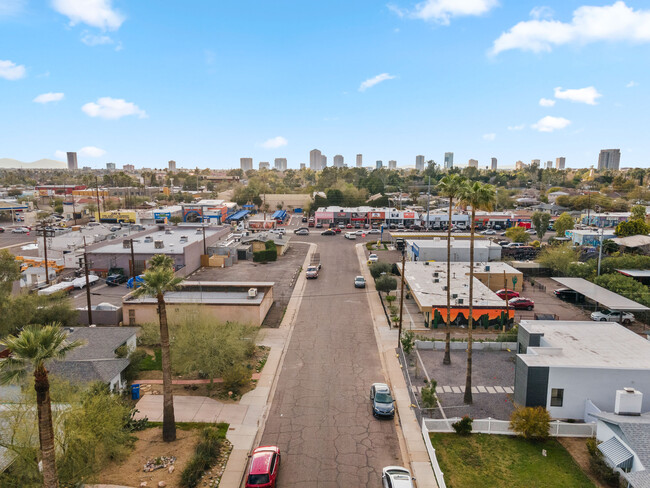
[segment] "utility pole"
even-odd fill
[[[207,255],[206,235],[205,232],[205,225],[202,226],[203,238],[203,254],[206,255]]]
[[[85,274],[87,301],[88,319],[88,323],[90,326],[93,322],[92,319],[91,296],[89,278],[88,261],[86,249],[86,240],[84,235],[84,264]]]
[[[50,230],[47,230],[44,226],[43,222],[41,222],[41,228],[37,229],[37,233],[43,237],[44,253],[45,275],[45,280],[47,285],[50,284],[48,268],[47,247],[47,237],[54,237],[54,231]]]
[[[98,216],[97,223],[101,222],[101,212],[99,196],[99,191],[98,180],[97,176],[95,176],[96,188],[96,199]]]
[[[135,283],[135,274],[136,276],[135,265],[134,251],[133,242],[133,238],[132,238],[128,241],[130,241],[131,264],[131,277],[133,277]]]
[[[426,231],[430,230],[430,180],[430,175],[428,178],[428,182],[427,203],[427,214]]]
[[[400,310],[399,320],[398,339],[398,345],[397,343],[398,350],[401,346],[401,335],[402,331],[403,311],[404,292],[405,282],[405,259],[406,251],[403,247],[402,252],[402,258],[401,281],[401,287]]]
[[[508,296],[509,298],[507,283],[506,271],[504,269],[504,287],[506,298],[506,320],[504,321],[503,330],[504,334],[506,331],[506,325],[509,320],[509,301]]]

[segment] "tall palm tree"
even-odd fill
[[[451,329],[450,331],[451,320],[451,235],[453,208],[453,201],[458,195],[465,182],[465,178],[458,174],[447,174],[438,183],[437,188],[439,195],[449,198],[449,214],[447,246],[447,306],[445,340],[445,351],[443,364],[447,365],[451,364],[450,348],[451,336]]]
[[[174,259],[169,256],[165,254],[155,254],[149,262],[150,267],[153,268],[160,267],[164,267],[173,268],[174,264]]]
[[[0,385],[14,382],[25,375],[28,369],[33,370],[37,407],[39,438],[43,472],[44,488],[55,488],[59,487],[55,458],[54,434],[53,429],[48,373],[45,363],[53,359],[63,360],[67,353],[81,345],[80,341],[66,342],[67,333],[58,324],[54,323],[46,326],[32,325],[25,327],[18,336],[10,335],[3,339],[0,344],[6,347],[9,352],[9,356],[0,360]]]
[[[171,363],[168,326],[166,307],[164,296],[166,292],[176,290],[183,279],[175,277],[173,268],[168,266],[153,267],[146,271],[143,277],[143,283],[133,293],[134,297],[149,296],[157,298],[160,332],[163,381],[163,440],[170,443],[176,439],[176,430],[174,414],[171,369]]]
[[[472,341],[473,319],[474,249],[475,223],[476,209],[491,210],[496,200],[496,192],[494,186],[477,182],[472,183],[468,182],[462,187],[459,197],[462,203],[467,206],[471,206],[470,235],[470,252],[469,295],[468,341],[467,350],[467,358],[466,381],[464,396],[464,402],[468,404],[472,404]]]

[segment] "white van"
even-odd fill
[[[346,232],[344,236],[346,239],[355,240],[356,238],[356,233],[354,232]]]

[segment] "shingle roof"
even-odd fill
[[[72,331],[68,334],[68,341],[80,340],[85,342],[85,345],[79,347],[70,352],[66,357],[66,361],[75,361],[105,359],[115,359],[115,350],[137,333],[138,328],[134,327],[75,327],[68,329]]]
[[[72,382],[85,382],[101,381],[107,383],[114,379],[118,375],[129,365],[129,360],[125,358],[88,361],[55,361],[49,364],[48,368],[51,374],[58,376],[64,377]]]
[[[650,471],[646,470],[627,473],[623,473],[623,475],[627,480],[630,484],[631,488],[650,488]]]

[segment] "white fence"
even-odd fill
[[[422,433],[427,451],[432,465],[438,488],[447,488],[444,480],[444,475],[438,463],[434,448],[431,442],[428,429],[425,425],[425,421],[423,419],[422,426]]]
[[[557,421],[550,422],[549,432],[552,437],[594,437],[596,432],[596,423],[573,423]],[[512,435],[517,435],[509,428],[509,421],[488,418],[486,419],[474,419],[472,425],[472,433],[478,433]],[[446,419],[423,419],[423,432],[455,432],[451,425],[461,419],[458,417]]]

